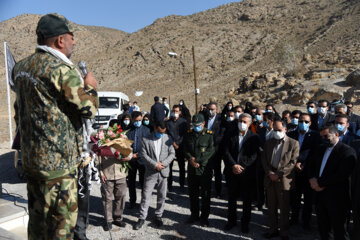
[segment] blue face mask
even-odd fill
[[[298,118],[294,118],[291,120],[292,124],[297,125],[298,125]]]
[[[263,127],[267,128],[268,126],[269,128],[269,124],[265,121],[262,122]]]
[[[262,120],[262,116],[260,115],[255,115],[255,119],[258,123],[259,122]]]
[[[345,126],[343,125],[337,124],[335,125],[338,131],[340,132],[344,132],[345,130]]]
[[[307,131],[309,128],[309,124],[304,122],[303,122],[299,124],[299,127],[300,131]]]
[[[195,132],[200,132],[202,130],[202,126],[201,125],[199,126],[194,126],[194,128],[193,128]]]
[[[272,110],[268,109],[267,108],[266,112],[272,112]]]
[[[164,134],[163,133],[155,132],[155,137],[159,139],[163,137]]]
[[[307,112],[310,114],[314,114],[315,110],[316,109],[312,107],[308,107],[310,108],[307,108]]]
[[[143,124],[142,123],[141,121],[135,121],[134,124],[134,126],[138,128],[139,127]]]
[[[145,125],[149,125],[149,120],[144,120],[143,123]]]

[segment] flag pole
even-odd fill
[[[8,71],[7,56],[7,44],[8,43],[4,42],[4,49],[5,61],[6,77],[7,95],[8,100],[8,104],[9,122],[9,132],[10,144],[10,148],[11,148],[13,140],[12,131],[11,106],[10,102],[11,102],[10,96],[9,81],[8,77],[9,75]]]

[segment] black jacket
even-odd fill
[[[352,113],[351,113],[349,121],[350,125],[349,129],[354,133],[356,133],[360,128],[360,116],[356,114]]]
[[[225,129],[222,126],[222,120],[220,115],[218,114],[216,114],[214,123],[213,124],[211,129],[208,126],[209,119],[208,117],[205,121],[205,127],[210,130],[212,131],[213,135],[214,145],[215,149],[217,150],[222,140]]]
[[[161,102],[156,102],[151,108],[150,115],[152,123],[155,123],[159,121],[163,121],[167,116],[169,111],[169,109],[165,107],[166,106],[160,103]]]
[[[355,152],[352,148],[345,144],[339,141],[335,146],[330,155],[328,159],[322,174],[320,177],[320,170],[324,154],[327,148],[321,145],[317,149],[312,156],[309,167],[309,173],[308,178],[317,178],[319,186],[325,189],[317,194],[330,202],[332,201],[339,203],[339,199],[341,202],[349,200],[349,178],[352,173],[355,166],[356,160],[356,156]]]
[[[259,152],[259,139],[258,135],[254,133],[249,129],[244,137],[241,149],[239,150],[239,131],[229,139],[225,145],[225,150],[224,157],[225,167],[224,174],[232,174],[232,165],[238,164],[245,168],[243,172],[240,175],[245,178],[250,179],[255,179],[256,175],[256,162]]]
[[[321,127],[319,127],[318,123],[319,115],[320,117],[319,113],[316,113],[311,115],[311,124],[310,129],[316,131],[320,132]],[[334,122],[335,118],[336,117],[328,112],[327,113],[323,122],[322,126],[324,126],[328,123],[330,123]]]
[[[355,134],[352,132],[348,130],[344,136],[341,141],[349,146],[352,146],[354,141],[360,139],[360,137]]]
[[[316,151],[316,149],[320,143],[320,136],[318,132],[313,131],[310,129],[305,135],[304,139],[299,152],[299,157],[297,162],[301,162],[304,168],[308,165],[308,161],[313,151]],[[296,130],[289,132],[287,135],[297,141],[299,141],[299,137],[300,133],[297,129]]]
[[[187,123],[185,119],[181,117],[179,117],[176,122],[175,120],[174,122],[173,118],[172,118],[166,122],[167,133],[172,137],[175,143],[179,146],[181,145],[183,141],[183,137],[184,137],[187,131]]]

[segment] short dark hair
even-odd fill
[[[263,112],[264,119],[266,116],[268,120],[273,121],[274,121],[275,115],[273,112],[265,112],[264,114]]]
[[[314,104],[317,105],[317,102],[315,101],[308,101],[306,105],[309,106],[310,104]]]
[[[231,109],[235,112],[235,110],[239,108],[243,111],[243,108],[239,105],[236,106]]]
[[[138,117],[138,116],[142,116],[142,113],[139,111],[133,111],[131,114],[131,118],[134,119]]]
[[[300,117],[304,116],[308,116],[311,120],[311,115],[308,113],[302,112],[300,115]]]
[[[210,102],[208,105],[208,106],[213,105],[217,106],[215,107],[218,108],[218,106],[216,102]]]
[[[173,105],[172,109],[179,108],[180,112],[181,110],[181,109],[180,105],[176,105],[178,104],[174,105]]]
[[[322,103],[326,103],[328,108],[330,104],[329,101],[322,99],[318,101],[318,104]]]
[[[166,125],[165,122],[160,120],[161,121],[157,121],[155,124],[155,128],[161,127],[159,128],[163,129],[166,129]]]
[[[353,103],[350,101],[345,101],[344,104],[347,105],[352,105],[353,107]]]
[[[338,114],[334,117],[337,118],[346,118],[348,123],[349,121],[349,116],[346,114]]]
[[[302,112],[299,110],[296,110],[292,111],[291,115],[293,116],[297,114],[301,115]]]
[[[134,101],[133,104],[137,104],[137,101]]]
[[[159,101],[159,97],[157,96],[155,96],[154,99],[155,102],[158,102]]]
[[[330,134],[335,134],[337,131],[338,133],[338,131],[334,124],[327,124],[323,126],[322,127],[320,130],[320,132],[328,129]]]
[[[281,122],[282,126],[286,128],[287,128],[287,126],[286,122],[282,121],[282,119],[280,117],[276,116],[273,121],[274,121],[274,125],[276,122]]]
[[[163,97],[162,99],[163,101],[167,99],[167,97]]]
[[[282,115],[286,115],[287,114],[291,115],[291,112],[288,110],[284,110],[282,113]]]

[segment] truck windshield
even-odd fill
[[[115,97],[99,97],[99,108],[112,108],[116,109],[119,108],[119,98]]]

